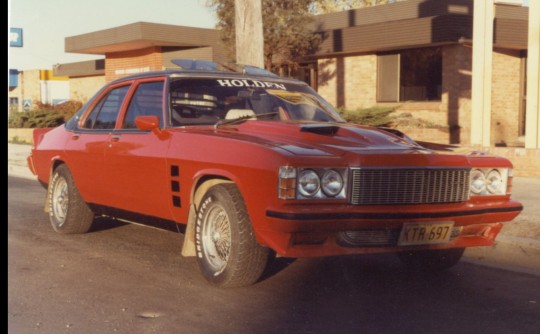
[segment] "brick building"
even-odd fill
[[[47,104],[55,104],[60,103],[69,99],[70,89],[68,77],[54,76],[52,70],[32,70],[24,71],[10,70],[10,75],[8,97],[8,102],[9,110],[18,111],[27,111],[34,108],[36,102]]]
[[[390,4],[316,16],[312,29],[323,38],[316,53],[303,62],[299,77],[311,85],[334,106],[353,109],[382,105],[395,106],[399,113],[407,113],[426,120],[439,127],[440,141],[465,145],[471,144],[471,113],[473,10],[473,0],[408,0]],[[104,55],[100,67],[96,61],[58,65],[55,69],[56,74],[70,77],[72,96],[89,97],[102,83],[128,74],[174,67],[170,59],[193,58],[223,62],[228,60],[217,30],[139,22],[128,25],[66,38],[66,52]],[[525,92],[527,47],[528,7],[497,4],[495,8],[493,52],[491,116],[491,144],[499,146],[521,146],[525,128]]]
[[[473,0],[409,0],[392,4],[318,16],[315,26],[324,39],[316,56],[317,60],[318,91],[334,105],[351,109],[368,107],[379,104],[394,105],[399,111],[411,113],[447,128],[449,143],[470,144],[472,66]],[[510,146],[523,144],[520,140],[524,134],[525,110],[525,69],[527,50],[527,33],[528,7],[497,5],[495,9],[494,31],[491,132],[492,145]]]

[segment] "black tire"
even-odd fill
[[[265,270],[269,255],[269,249],[258,244],[255,238],[250,219],[242,197],[237,187],[233,184],[220,184],[210,188],[203,198],[199,206],[196,224],[196,248],[199,267],[204,277],[212,284],[222,287],[235,287],[251,285],[259,279]]]
[[[59,233],[66,234],[75,234],[86,233],[90,228],[94,218],[94,214],[84,201],[75,185],[73,178],[69,169],[64,163],[55,169],[53,176],[48,188],[49,215],[51,224],[54,230]]]
[[[459,262],[464,252],[465,248],[453,248],[455,249],[432,250],[407,251],[398,253],[399,259],[405,264],[412,269],[417,269],[431,271],[441,271],[450,268]]]

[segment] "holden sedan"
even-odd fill
[[[225,287],[249,285],[258,282],[272,255],[295,258],[375,253],[396,253],[406,265],[431,270],[446,269],[456,264],[467,247],[492,246],[503,225],[515,218],[522,210],[521,204],[511,199],[512,165],[507,159],[477,152],[463,153],[451,147],[413,141],[399,131],[346,123],[333,108],[305,83],[249,69],[242,73],[211,69],[183,69],[139,74],[108,83],[67,124],[51,129],[35,129],[34,146],[28,160],[30,169],[47,189],[46,206],[53,229],[62,234],[89,232],[96,216],[107,216],[128,221],[163,226],[173,226],[184,234],[182,255],[196,257],[203,276],[214,285]]]

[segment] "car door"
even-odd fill
[[[161,129],[164,123],[165,97],[165,77],[140,80],[135,83],[129,95],[125,111],[120,118],[116,128],[111,135],[105,151],[105,168],[103,176],[105,183],[109,184],[107,191],[111,206],[132,213],[171,219],[170,206],[170,189],[167,176],[166,153],[169,142],[166,136],[159,136],[152,132],[136,129],[135,120],[137,116],[156,116],[160,119]]]
[[[127,93],[130,87],[130,81],[112,86],[102,92],[101,96],[96,99],[94,104],[89,107],[89,111],[84,114],[76,129],[72,134],[66,145],[66,162],[75,180],[77,186],[85,201],[89,203],[104,204],[109,200],[104,195],[108,186],[102,178],[105,167],[104,163],[105,149],[108,147],[110,135],[113,131],[116,125],[116,121],[125,99]]]

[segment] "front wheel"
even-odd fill
[[[199,208],[196,223],[196,248],[199,267],[204,277],[212,284],[223,287],[234,287],[250,285],[254,283],[261,277],[268,261],[269,249],[258,244],[255,238],[250,219],[242,197],[237,187],[233,184],[220,184],[210,188],[203,198]]]
[[[93,213],[84,201],[75,185],[72,175],[67,166],[63,164],[57,167],[54,172],[53,176],[48,188],[49,215],[51,224],[53,228],[56,232],[66,234],[85,233],[90,229],[94,217]]]
[[[409,267],[413,269],[417,269],[433,271],[438,271],[447,269],[457,264],[461,258],[464,252],[465,248],[455,248],[453,249],[431,250],[407,251],[398,253],[399,259]]]

